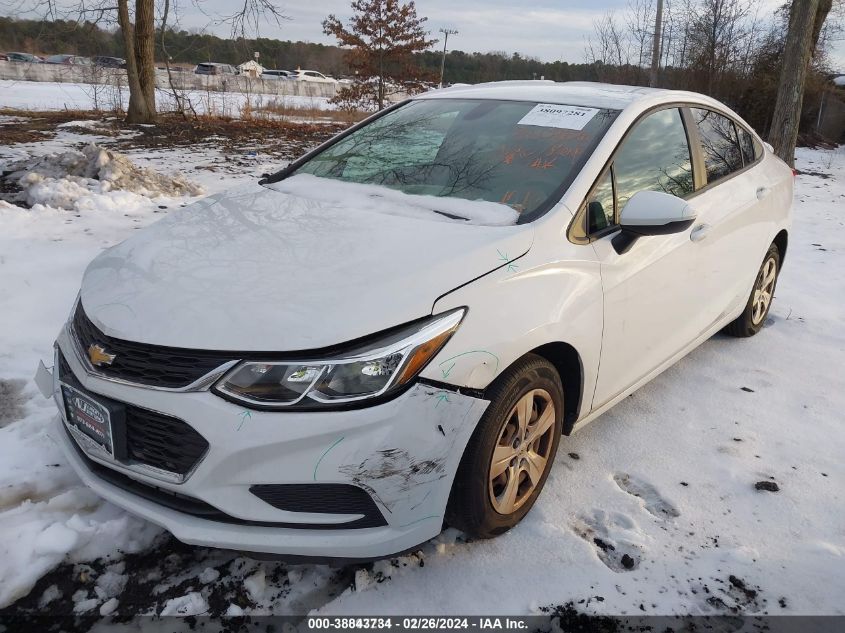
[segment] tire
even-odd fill
[[[491,402],[481,419],[468,444],[457,472],[446,511],[446,523],[474,538],[491,538],[507,531],[520,522],[532,507],[544,485],[554,460],[562,432],[564,394],[560,376],[553,365],[540,356],[528,354],[514,364],[488,388],[487,395]],[[499,459],[497,469],[504,468],[503,472],[492,478],[494,451],[498,448]],[[522,429],[519,420],[527,418],[529,423]],[[517,404],[522,404],[521,413],[517,410]],[[544,458],[540,472],[540,458]],[[532,410],[527,417],[528,406]],[[519,441],[526,436],[528,441]]]
[[[743,312],[739,317],[724,328],[725,333],[735,337],[749,337],[754,335],[762,329],[771,306],[774,296],[778,275],[780,271],[780,252],[776,245],[772,243],[763,260],[747,303]],[[761,292],[765,292],[768,298],[763,307],[760,303]]]

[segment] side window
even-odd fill
[[[708,183],[721,179],[742,168],[743,164],[742,151],[733,122],[729,119],[712,111],[703,109],[691,109],[692,115],[698,126],[704,155],[707,178]]]
[[[615,224],[614,201],[613,181],[610,168],[599,180],[593,191],[586,201],[586,218],[588,234],[593,234],[603,230]]]
[[[636,192],[644,190],[659,191],[682,197],[694,192],[694,184],[689,145],[680,111],[676,107],[659,111],[649,115],[638,123],[625,140],[614,160],[613,167],[616,183],[617,214],[621,214],[626,203]]]

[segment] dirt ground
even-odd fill
[[[0,126],[0,145],[38,142],[53,138],[61,125],[66,132],[114,137],[110,147],[119,151],[168,147],[187,147],[213,138],[225,150],[239,151],[246,147],[261,143],[263,150],[280,159],[291,159],[297,157],[315,145],[332,137],[349,124],[341,122],[310,123],[262,119],[241,120],[211,117],[184,118],[175,114],[162,114],[156,125],[128,125],[120,118],[87,111],[29,112],[0,109],[0,116],[14,117],[14,121]],[[66,125],[78,121],[96,121],[96,127]]]

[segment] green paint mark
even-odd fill
[[[506,253],[501,253],[503,252],[497,248],[497,252],[501,261],[507,263],[507,272],[516,272],[518,266],[512,262]]]
[[[444,401],[448,403],[452,402],[448,399],[448,394],[445,392],[440,392],[437,397],[438,401],[435,408],[438,407],[440,403]]]
[[[443,379],[448,378],[452,370],[455,366],[457,364],[453,362],[447,369],[441,369]]]
[[[317,479],[317,471],[319,466],[321,462],[329,452],[343,440],[345,436],[342,436],[337,440],[330,446],[326,449],[317,461],[314,468],[313,475],[313,480],[316,481]]]
[[[241,421],[236,430],[236,431],[240,431],[247,418],[251,418],[251,412],[247,410],[245,410],[238,415],[241,417]]]
[[[407,527],[426,520],[434,518],[440,518],[439,515],[429,515],[403,525],[398,526],[401,528]]]
[[[438,364],[441,367],[458,358],[464,356],[471,354],[485,354],[490,356],[494,358],[496,362],[496,365],[494,369],[494,376],[498,372],[499,362],[500,364],[499,358],[494,354],[488,351],[484,350],[472,350],[454,356],[446,359]],[[451,371],[451,368],[448,370]],[[454,368],[454,362],[453,365]]]

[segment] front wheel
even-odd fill
[[[772,244],[766,254],[755,281],[750,297],[742,314],[723,329],[727,334],[737,337],[749,337],[755,335],[762,327],[769,312],[773,298],[780,268],[780,253],[778,247]]]
[[[491,402],[469,442],[457,473],[447,509],[447,523],[476,538],[489,538],[502,534],[521,521],[534,504],[547,478],[556,454],[562,431],[563,403],[563,390],[560,378],[554,366],[541,357],[529,354],[506,371],[487,391]]]

